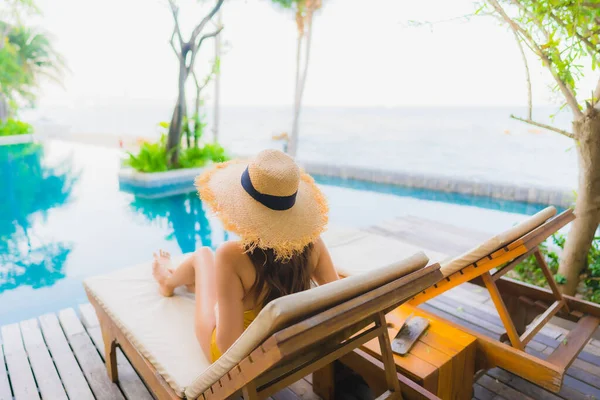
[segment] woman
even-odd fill
[[[240,240],[223,243],[214,254],[207,246],[199,249],[176,269],[171,269],[169,254],[162,251],[154,255],[153,273],[162,295],[171,297],[176,287],[185,286],[196,294],[195,328],[197,338],[206,356],[213,362],[234,343],[265,305],[278,297],[309,289],[312,281],[320,285],[339,279],[329,254],[320,236],[326,225],[328,208],[324,197],[310,176],[300,171],[293,159],[276,149],[262,152],[248,164],[241,161],[233,161],[221,164],[197,178],[196,183],[200,197],[213,210],[223,223],[225,228],[239,236]]]

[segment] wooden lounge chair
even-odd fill
[[[441,278],[438,264],[431,264],[422,252],[401,261],[378,269],[372,273],[342,280],[274,300],[261,311],[255,320],[229,350],[216,362],[211,365],[206,359],[194,335],[194,298],[183,291],[170,298],[161,297],[151,276],[150,262],[108,274],[87,279],[84,283],[87,294],[98,315],[105,345],[108,374],[114,382],[118,379],[115,348],[119,346],[158,399],[224,399],[242,393],[245,399],[266,398],[314,371],[328,369],[332,362],[373,339],[377,339],[381,345],[385,379],[387,383],[385,398],[400,398],[401,393],[417,394],[425,398],[437,398],[397,373],[390,348],[385,314]],[[333,387],[329,385],[318,389],[332,396]]]
[[[395,239],[367,233],[349,232],[333,233],[328,239],[334,254],[336,242],[354,242],[356,249],[360,249],[363,243],[381,242],[380,251],[396,243],[396,247],[412,253],[420,247],[434,261],[440,261],[443,279],[420,293],[389,315],[397,322],[389,335],[394,337],[405,319],[412,315],[420,315],[432,320],[443,320],[449,331],[458,329],[477,338],[477,353],[475,371],[484,370],[498,366],[554,392],[559,392],[565,372],[594,332],[600,323],[600,306],[561,294],[539,249],[540,244],[576,217],[570,209],[557,216],[554,207],[548,207],[525,221],[457,256],[451,256],[423,248],[427,241],[443,241],[446,234],[455,246],[459,242],[467,243],[470,239],[460,232],[451,232],[452,228],[425,226],[421,220],[420,225],[409,226],[410,234],[398,227],[390,226],[389,231]],[[487,288],[507,333],[498,341],[444,320],[415,307],[469,280]],[[578,323],[554,352],[544,360],[526,353],[525,346],[554,315]],[[550,289],[544,289],[506,278],[505,274],[530,255],[534,255]],[[351,269],[340,264],[340,273],[349,276],[364,270],[352,268],[362,265],[355,260],[360,254],[347,255],[354,258]],[[379,358],[379,348],[371,343],[362,347],[369,355]],[[398,355],[394,355],[398,365],[401,360]],[[364,256],[362,266],[369,258]]]

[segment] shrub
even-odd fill
[[[33,127],[29,124],[22,121],[17,120],[9,118],[5,121],[0,123],[0,136],[9,136],[14,135],[29,134],[33,133]]]
[[[188,148],[182,149],[179,158],[179,163],[181,168],[195,168],[204,166],[207,162],[211,161],[209,154],[206,153],[203,148],[190,147]]]
[[[166,135],[162,135],[159,141],[155,143],[145,142],[142,144],[137,154],[135,154],[128,152],[129,157],[126,161],[125,164],[130,166],[136,170],[136,171],[149,173],[154,172],[163,172],[168,170],[166,144]]]
[[[593,241],[587,259],[587,268],[581,274],[581,283],[578,289],[578,293],[585,299],[596,303],[600,303],[600,237],[596,237]],[[515,267],[513,277],[520,280],[542,287],[547,287],[547,283],[543,274],[540,269],[534,256],[532,255]],[[565,283],[565,277],[557,273],[559,264],[559,253],[564,247],[566,239],[564,235],[560,234],[554,234],[551,239],[553,246],[556,250],[550,249],[548,245],[544,243],[540,245],[540,250],[546,261],[557,283]]]
[[[202,149],[207,155],[210,160],[214,162],[223,162],[229,160],[229,156],[227,154],[225,150],[220,144],[216,143],[206,143]]]
[[[169,170],[167,160],[169,155],[166,149],[167,136],[163,134],[158,142],[154,143],[145,142],[141,146],[137,154],[128,152],[129,158],[125,161],[125,165],[132,166],[136,171],[149,173],[154,172],[163,172]],[[207,143],[200,147],[190,147],[180,148],[179,161],[179,165],[175,168],[196,168],[204,166],[209,162],[222,162],[230,159],[223,147],[217,143]]]

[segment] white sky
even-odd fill
[[[330,106],[521,105],[526,103],[524,72],[520,54],[511,33],[489,18],[476,18],[470,21],[439,24],[432,29],[406,27],[408,20],[443,20],[472,12],[475,6],[468,0],[433,0],[411,1],[387,0],[323,0],[324,6],[314,22],[313,46],[304,104]],[[176,93],[177,61],[168,43],[172,30],[173,22],[165,0],[37,0],[44,15],[38,24],[55,37],[55,46],[66,59],[70,72],[65,79],[64,88],[51,84],[43,85],[40,105],[51,106],[132,102],[172,102]],[[222,63],[222,105],[290,105],[293,99],[296,30],[293,14],[272,4],[270,0],[227,0],[223,7],[224,37],[230,48]],[[531,58],[534,86],[534,102],[539,105],[553,103],[557,97],[547,88],[550,81],[537,60]],[[201,10],[192,0],[182,0],[181,11],[184,16],[184,35],[205,14],[206,6]],[[211,42],[198,56],[197,65],[206,67],[213,51]]]

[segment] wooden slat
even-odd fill
[[[479,318],[476,316],[469,313],[464,312],[464,310],[461,306],[455,307],[446,303],[438,298],[432,299],[426,303],[440,310],[476,325],[496,334],[500,335],[505,332],[501,325],[494,323],[489,322],[484,318]],[[501,324],[499,317],[497,321]]]
[[[117,360],[119,379],[119,384],[126,398],[132,400],[152,400],[152,396],[138,375],[120,349],[117,349]],[[101,356],[103,360],[106,360],[105,353],[104,344],[98,319],[92,305],[88,303],[79,306],[83,324]]]
[[[547,359],[547,361],[563,369],[568,368],[576,356],[586,344],[591,336],[598,326],[600,322],[598,318],[590,316],[585,316],[580,320],[575,328],[569,333],[565,339],[559,346]]]
[[[476,383],[473,386],[473,400],[497,400],[501,399],[493,392],[482,386]]]
[[[528,233],[521,238],[507,246],[510,250],[519,246],[523,243],[533,243],[528,248],[532,248],[536,246],[575,218],[573,210],[569,209],[556,216],[548,220],[538,227]]]
[[[508,336],[513,347],[520,350],[524,349],[523,345],[520,341],[520,339],[513,322],[495,283],[492,279],[489,273],[486,273],[481,276],[490,294],[505,328]]]
[[[46,314],[39,318],[42,333],[48,348],[51,354],[65,389],[70,399],[94,400],[93,395],[79,366],[74,356],[62,330],[55,314]]]
[[[466,267],[439,281],[438,283],[416,295],[413,299],[408,302],[412,305],[416,306],[445,292],[459,285],[479,277],[483,274],[512,260],[528,251],[523,245],[508,252],[503,252],[503,254],[495,258],[484,257],[475,263],[471,264]]]
[[[293,391],[288,388],[286,388],[275,394],[272,397],[273,400],[300,400],[300,399]]]
[[[564,305],[564,301],[560,300],[555,302],[542,314],[537,319],[532,322],[527,330],[520,336],[520,340],[524,345],[528,343],[541,329]]]
[[[493,280],[495,281],[499,279],[504,275],[513,269],[518,265],[524,260],[534,253],[537,249],[537,248],[528,251],[509,263],[493,274],[492,275]]]
[[[382,393],[386,390],[387,383],[385,379],[384,366],[381,361],[365,352],[357,349],[341,358],[340,361],[352,369],[361,371],[361,376],[374,391],[376,396]],[[402,395],[406,398],[423,400],[427,399],[436,400],[440,398],[432,394],[411,380],[399,373],[396,374],[399,381]]]
[[[591,399],[600,399],[600,390],[568,375],[567,374],[564,378],[563,386],[572,389],[571,391],[576,391],[584,395],[580,397],[586,400]],[[575,397],[564,397],[570,400]]]
[[[365,343],[383,332],[388,330],[377,327],[364,331],[354,336],[338,346],[331,349],[327,349],[328,353],[324,352],[322,357],[316,360],[311,361],[310,364],[298,369],[294,369],[291,373],[282,377],[276,378],[276,382],[266,387],[262,388],[259,392],[261,396],[268,396],[286,387],[300,379],[308,372],[313,372],[331,363]]]
[[[34,378],[30,366],[28,358],[23,345],[20,329],[18,324],[12,324],[1,327],[1,329],[7,366],[10,376],[10,380],[13,388],[15,400],[21,400],[40,399]]]
[[[561,383],[562,374],[560,370],[554,365],[545,361],[509,346],[476,331],[465,327],[461,323],[457,324],[451,321],[445,320],[444,322],[449,325],[477,337],[477,341],[478,353],[483,356],[477,359],[476,369],[489,368],[497,366],[508,370],[551,391],[558,391]],[[431,319],[438,318],[432,314],[414,307],[408,304],[400,306],[405,309],[405,313],[411,313]],[[428,305],[423,305],[421,308],[426,309]]]
[[[26,351],[42,398],[50,400],[55,400],[67,399],[66,393],[42,336],[37,320],[32,319],[20,322],[21,331]]]
[[[108,377],[105,366],[99,354],[83,326],[77,317],[73,309],[66,309],[59,312],[59,320],[76,357],[93,392],[96,399],[124,399],[124,398],[117,385],[111,382]]]
[[[0,340],[0,400],[12,400],[13,396],[12,395],[5,363],[3,347]]]
[[[495,368],[488,371],[487,374],[493,378],[507,385],[521,393],[525,396],[529,396],[535,399],[544,400],[561,400],[560,396],[559,396],[529,382],[509,372],[499,368]]]
[[[143,357],[124,334],[114,323],[103,308],[98,304],[95,298],[88,292],[87,294],[91,304],[94,308],[102,326],[103,334],[109,341],[117,343],[132,365],[140,375],[148,386],[155,397],[159,399],[178,399],[184,396],[184,393],[176,394],[170,386],[147,359]],[[236,394],[234,390],[230,395]]]
[[[291,390],[301,399],[306,400],[317,400],[321,399],[314,393],[312,385],[305,379],[302,379],[290,385],[289,388]]]
[[[483,375],[477,382],[477,383],[500,396],[504,399],[509,400],[535,400],[533,397],[527,396],[498,380],[493,378],[488,375]]]

